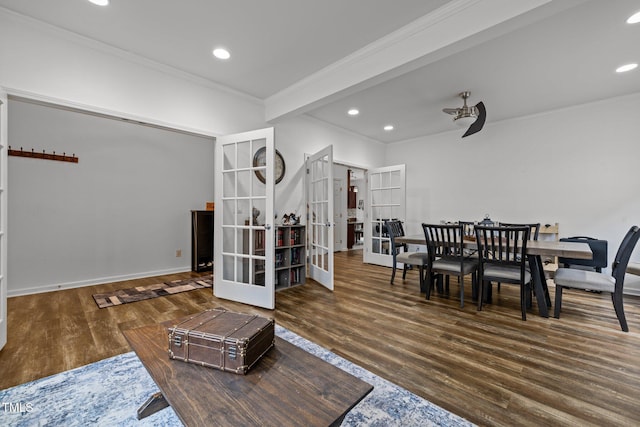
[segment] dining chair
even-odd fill
[[[588,289],[594,291],[607,292],[611,294],[614,309],[622,330],[625,332],[629,331],[623,307],[623,289],[626,269],[631,255],[640,237],[639,226],[632,226],[625,235],[619,247],[611,267],[612,271],[611,275],[595,271],[571,268],[558,268],[554,277],[556,291],[555,300],[554,317],[559,318],[561,309],[563,292],[566,289],[576,289],[583,290]]]
[[[537,241],[539,238],[540,227],[541,227],[540,223],[507,223],[501,222],[500,225],[511,227],[521,227],[525,226],[530,228],[529,240]],[[542,275],[541,277],[544,277],[544,273],[542,261],[541,257],[539,255],[535,257],[534,266],[527,262],[527,267],[531,272],[531,268],[539,268]],[[546,286],[542,286],[545,290],[546,298],[550,307],[550,298],[548,294],[548,290]],[[500,292],[500,284],[498,281],[497,288]]]
[[[483,301],[490,295],[492,282],[516,284],[520,286],[520,300],[522,320],[526,320],[526,311],[530,301],[532,278],[532,274],[527,268],[526,250],[530,232],[530,226],[511,227],[502,225],[498,226],[475,225],[475,229],[479,258],[479,276],[480,296],[478,300],[478,311],[482,310]]]
[[[427,263],[427,252],[407,252],[407,244],[398,245],[395,241],[395,237],[404,236],[404,231],[401,220],[386,220],[384,226],[390,242],[391,254],[393,256],[392,265],[392,273],[390,283],[393,284],[398,263],[403,263],[403,274],[402,276],[403,282],[406,278],[406,273],[409,265],[417,266],[419,270],[419,274],[420,288],[421,292],[425,292],[424,275],[424,269]]]
[[[464,307],[464,276],[472,275],[472,298],[477,297],[477,284],[478,258],[471,255],[466,254],[463,242],[464,236],[464,226],[460,224],[428,224],[422,223],[425,236],[428,258],[425,275],[426,279],[426,299],[430,299],[431,289],[436,280],[446,276],[448,291],[449,277],[454,275],[458,278],[460,293],[460,308]]]

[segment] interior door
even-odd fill
[[[306,161],[307,181],[307,197],[308,215],[307,240],[309,247],[309,277],[331,290],[334,288],[334,260],[333,256],[334,248],[334,228],[333,224],[334,212],[333,179],[333,159],[332,146],[329,146],[319,152],[308,157]]]
[[[389,239],[384,229],[384,221],[388,219],[399,219],[404,222],[406,209],[406,198],[405,165],[397,165],[374,169],[366,171],[368,192],[364,228],[365,245],[363,253],[364,262],[392,267],[392,257],[390,253]]]
[[[214,234],[216,242],[214,246],[214,296],[270,309],[275,308],[274,261],[274,166],[275,140],[273,127],[254,131],[220,137],[216,141],[215,195]]]
[[[7,245],[6,240],[7,218],[7,158],[8,137],[7,124],[8,120],[7,111],[8,105],[6,92],[0,88],[0,349],[2,349],[7,341]]]

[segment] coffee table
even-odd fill
[[[319,426],[340,425],[345,415],[372,390],[373,386],[278,337],[275,338],[275,346],[264,355],[245,376],[170,359],[168,355],[168,340],[166,327],[168,322],[123,331],[126,338],[161,391],[149,399],[138,412],[140,419],[170,405],[185,426],[237,425],[246,426]]]

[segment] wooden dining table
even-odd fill
[[[579,242],[569,242],[537,240],[537,241],[527,241],[527,254],[531,270],[540,317],[548,317],[549,309],[551,302],[544,273],[541,257],[557,257],[581,259],[592,259],[593,255],[590,247],[587,243]],[[426,240],[424,234],[420,235],[412,235],[400,236],[395,238],[396,243],[401,244],[426,245]],[[471,238],[465,238],[462,243],[466,249],[477,250],[477,242]]]

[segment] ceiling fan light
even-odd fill
[[[477,116],[460,116],[462,117],[458,117],[454,118],[454,123],[458,126],[462,128],[467,128],[477,120]]]

